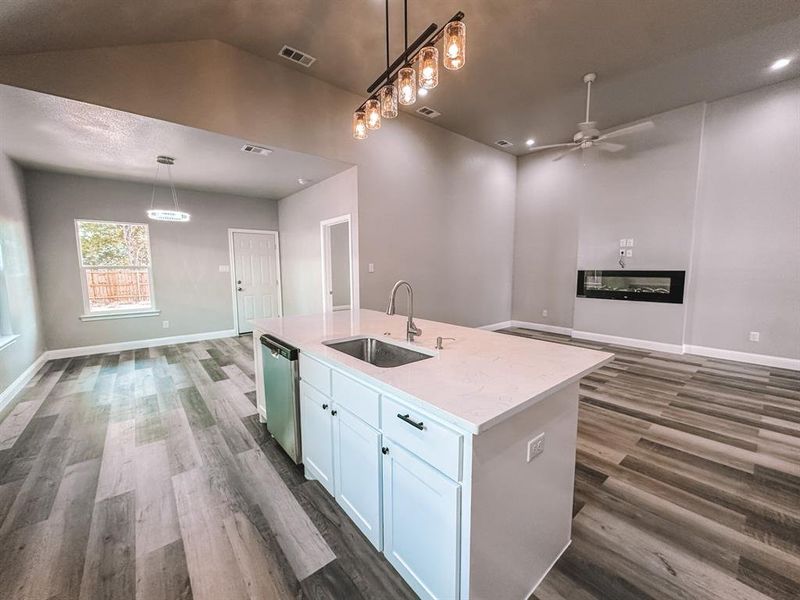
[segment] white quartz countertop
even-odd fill
[[[324,345],[325,341],[364,335],[405,343],[406,317],[369,310],[361,310],[257,320],[252,321],[256,332],[269,333],[308,354],[342,369],[408,402],[414,402],[452,424],[477,434],[506,419],[579,379],[612,359],[613,354],[415,318],[415,323],[424,331],[412,344],[436,356],[432,358],[392,368],[377,367]],[[436,336],[457,338],[445,341],[443,350],[434,350]]]

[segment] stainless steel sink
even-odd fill
[[[431,358],[433,355],[428,354],[370,337],[361,337],[339,341],[334,340],[325,342],[322,344],[361,360],[379,367],[395,367]]]

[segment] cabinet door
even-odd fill
[[[458,597],[459,561],[460,486],[394,442],[384,437],[384,445],[389,450],[383,457],[384,554],[409,584],[421,597],[451,600]]]
[[[301,381],[300,386],[301,438],[303,462],[307,476],[318,480],[328,491],[332,496],[334,492],[333,467],[333,438],[330,400],[313,388]]]
[[[335,408],[334,425],[334,464],[336,499],[342,508],[378,550],[382,548],[381,504],[381,458],[380,433],[344,408],[337,404]]]

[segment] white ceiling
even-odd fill
[[[594,115],[604,129],[697,101],[716,99],[800,75],[800,0],[410,0],[409,5],[409,37],[413,40],[432,20],[441,25],[459,9],[465,11],[468,34],[467,65],[462,71],[441,73],[440,84],[423,102],[443,114],[433,122],[489,145],[502,138],[512,141],[511,153],[527,152],[523,142],[531,136],[540,144],[559,142],[571,136],[582,117],[582,75],[590,70],[599,74]],[[182,40],[217,39],[362,95],[384,67],[384,1],[378,0],[124,0],[4,0],[0,5],[0,55]],[[276,55],[285,43],[318,58],[310,68],[299,67]],[[391,0],[393,56],[402,48],[402,1]],[[770,72],[767,65],[781,56],[794,56],[794,63],[779,73]]]
[[[272,154],[265,156],[243,153],[240,148],[246,143],[257,143],[257,140],[242,140],[150,118],[8,86],[0,85],[0,150],[25,167],[133,181],[153,182],[157,155],[168,155],[176,158],[172,171],[175,184],[179,187],[270,199],[281,199],[307,186],[297,182],[298,178],[318,182],[348,168],[348,164],[305,154],[274,148]],[[160,178],[166,177],[162,168]]]

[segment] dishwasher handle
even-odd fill
[[[292,361],[298,360],[299,350],[296,348],[269,334],[265,334],[260,337],[260,342],[262,346],[271,352],[274,357],[281,356],[286,359]]]

